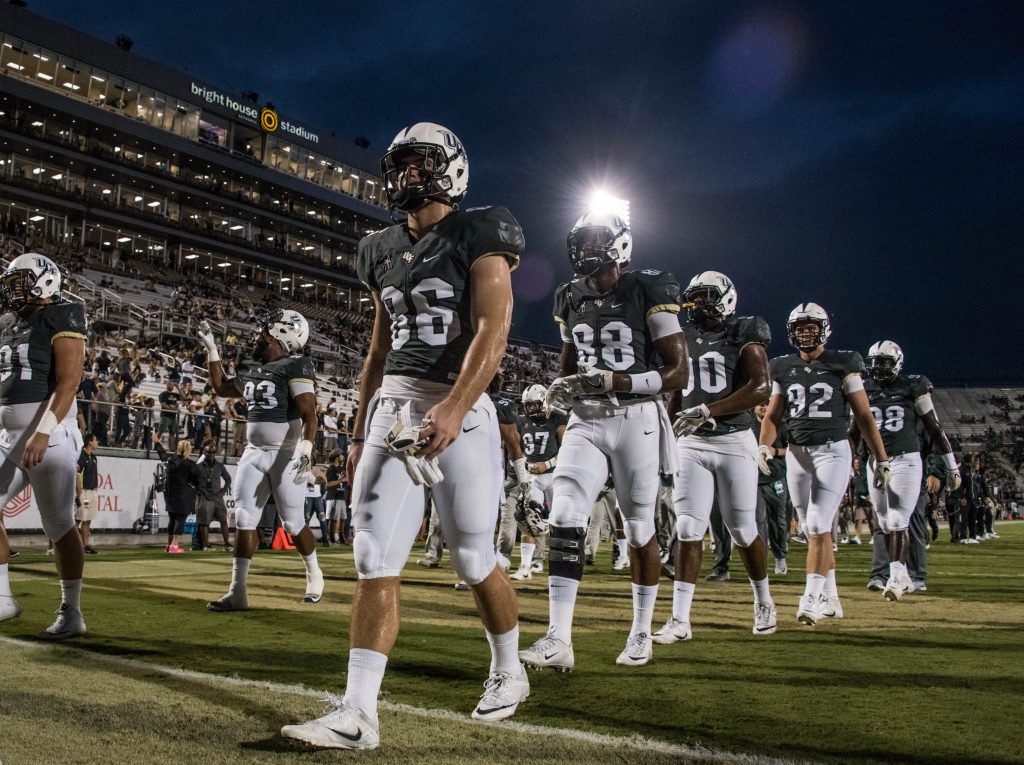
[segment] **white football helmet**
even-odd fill
[[[265,331],[274,339],[278,341],[289,355],[298,353],[308,341],[310,332],[308,322],[299,312],[289,309],[279,309],[266,312],[257,318],[256,325],[258,331]]]
[[[534,384],[527,387],[524,391],[521,398],[524,410],[529,417],[536,419],[543,419],[544,415],[544,404],[547,392],[546,388],[539,384]]]
[[[692,278],[684,293],[684,304],[687,309],[690,320],[697,323],[707,319],[721,318],[725,319],[735,314],[738,297],[734,283],[725,275],[716,271],[705,271]],[[698,298],[704,298],[700,303],[696,302]]]
[[[870,347],[867,357],[867,370],[870,376],[877,381],[884,382],[892,380],[899,375],[903,367],[904,355],[899,345],[889,340],[883,340],[875,343]]]
[[[603,267],[616,263],[623,268],[629,264],[631,257],[632,234],[626,222],[619,214],[607,212],[587,212],[577,220],[567,237],[568,255],[575,273],[581,276],[589,276]]]
[[[406,212],[417,209],[430,200],[440,201],[457,208],[467,192],[469,173],[468,157],[462,143],[451,131],[435,123],[421,122],[404,129],[394,138],[381,161],[382,174],[390,206]],[[406,176],[411,166],[417,166],[421,180],[416,185],[408,185]]]
[[[12,260],[0,278],[0,299],[5,309],[17,311],[40,300],[59,296],[62,284],[62,276],[56,264],[50,258],[38,253],[25,253]]]
[[[824,309],[819,304],[808,302],[799,305],[791,311],[787,321],[787,332],[791,344],[799,350],[809,352],[826,343],[831,333],[830,320]],[[795,334],[795,325],[808,322],[817,323],[819,330],[818,335],[811,345],[800,345]]]

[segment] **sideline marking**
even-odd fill
[[[637,749],[716,763],[747,765],[808,765],[814,761],[776,758],[753,754],[733,753],[711,749],[698,745],[693,746],[673,744],[639,735],[621,736],[511,721],[485,722],[472,720],[469,715],[443,709],[421,708],[406,704],[380,701],[379,709],[437,721],[462,723],[466,725],[492,727],[506,731],[531,735],[554,736],[599,746]],[[78,654],[94,662],[104,662],[140,670],[160,672],[169,676],[237,687],[256,687],[275,693],[299,696],[325,701],[333,698],[331,693],[294,685],[212,674],[141,661],[125,657],[96,653],[78,647],[48,643],[41,643],[0,636],[0,643],[25,648]]]

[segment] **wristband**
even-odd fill
[[[309,458],[311,456],[313,445],[311,441],[303,439],[297,445],[294,455],[296,457],[305,457]]]
[[[365,442],[365,438],[351,438],[350,440],[350,444],[354,445],[358,445],[366,443]]]
[[[59,422],[52,410],[48,409],[44,413],[36,428],[36,432],[49,436],[59,424]]]
[[[629,375],[631,382],[631,392],[646,394],[656,394],[662,391],[663,382],[660,374],[657,370],[645,373]]]
[[[520,484],[528,483],[532,480],[526,466],[526,457],[520,457],[512,462],[516,474],[517,480]]]
[[[952,452],[948,452],[941,455],[944,464],[947,470],[952,471],[959,469],[954,455]]]

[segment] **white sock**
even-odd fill
[[[571,578],[556,576],[549,576],[549,607],[550,627],[554,628],[555,637],[567,644],[571,644],[571,635],[574,607],[580,582]]]
[[[754,593],[754,601],[755,605],[764,605],[769,606],[773,603],[770,593],[769,580],[766,575],[762,580],[749,580]]]
[[[60,580],[62,603],[67,603],[70,607],[80,611],[80,597],[82,582],[81,578],[74,580]]]
[[[377,709],[378,697],[388,658],[384,654],[367,649],[353,648],[349,653],[347,683],[343,703],[358,708],[372,719],[377,719]]]
[[[233,557],[232,578],[228,593],[242,592],[246,592],[246,581],[251,562],[251,559],[242,557]]]
[[[536,545],[532,543],[521,543],[521,568],[526,568],[530,567]]]
[[[823,589],[823,593],[827,596],[834,597],[838,597],[835,574],[835,570],[834,568],[827,571],[825,582]]]
[[[815,600],[821,595],[826,581],[826,576],[810,573],[807,575],[804,596],[812,596]]]
[[[491,657],[490,672],[505,672],[517,677],[521,670],[521,664],[518,657],[519,635],[518,625],[511,630],[500,635],[495,635],[486,631],[487,639],[491,648]]]
[[[622,560],[624,555],[628,559],[628,555],[627,540],[623,538],[624,539],[616,539],[616,543],[618,550],[618,560]]]
[[[674,581],[672,617],[683,622],[689,622],[690,618],[690,611],[693,597],[695,590],[695,584],[683,581]]]
[[[13,597],[9,581],[9,563],[0,564],[0,597]]]
[[[633,609],[633,622],[630,633],[630,637],[640,633],[651,634],[652,621],[659,585],[640,585],[633,582],[632,587]]]
[[[301,557],[305,565],[307,574],[311,574],[319,571],[316,549],[307,556],[303,555]]]

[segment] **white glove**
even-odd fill
[[[198,340],[205,346],[208,356],[208,363],[219,362],[221,359],[213,332],[207,321],[205,319],[199,322],[198,331]]]
[[[293,461],[289,464],[289,470],[292,471],[292,479],[294,484],[299,485],[305,485],[307,477],[311,468],[311,457],[313,446],[311,441],[304,439],[297,444],[293,457]]]
[[[889,460],[876,461],[874,472],[874,477],[873,484],[875,489],[883,490],[888,487],[892,479],[891,470],[891,465]]]
[[[398,418],[385,438],[385,443],[390,453],[402,462],[408,475],[416,485],[431,487],[442,481],[444,477],[435,459],[425,460],[417,456],[419,449],[427,443],[420,435],[423,426],[412,426],[411,410],[409,402],[398,412]]]
[[[758,468],[763,475],[768,476],[771,474],[771,469],[767,461],[774,459],[774,451],[773,447],[766,445],[760,445],[758,451]]]
[[[673,429],[674,433],[677,438],[689,435],[693,433],[705,423],[708,423],[713,429],[717,427],[714,418],[711,417],[709,409],[704,403],[700,405],[683,410],[673,424]]]
[[[544,409],[545,415],[550,417],[552,412],[557,411],[567,411],[571,409],[575,401],[575,396],[566,383],[566,378],[556,378],[549,388],[545,396]]]
[[[548,390],[545,399],[545,412],[549,417],[552,411],[565,411],[570,410],[577,399],[584,396],[591,396],[611,392],[613,388],[613,373],[609,371],[585,367],[579,373],[563,378],[557,378]]]
[[[529,498],[531,495],[533,477],[527,468],[525,456],[512,461],[521,497],[522,496]]]
[[[959,468],[955,468],[952,470],[947,470],[945,484],[946,482],[946,489],[951,492],[956,491],[959,489],[962,483],[962,479]]]

